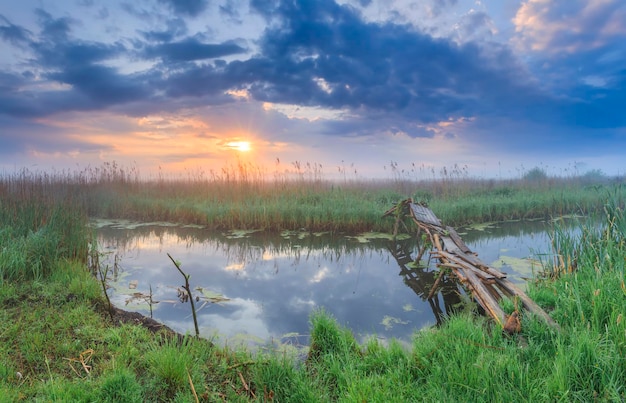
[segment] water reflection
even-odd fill
[[[265,344],[271,341],[308,344],[309,315],[313,309],[323,307],[343,325],[349,327],[361,342],[367,337],[395,338],[409,343],[414,331],[436,323],[461,301],[454,283],[445,283],[432,302],[425,299],[437,275],[433,262],[417,269],[411,263],[417,254],[415,241],[409,240],[394,244],[384,239],[372,239],[365,244],[362,239],[345,236],[288,232],[277,234],[258,232],[213,233],[201,228],[174,226],[156,223],[139,225],[121,221],[111,222],[97,221],[99,244],[105,255],[102,261],[112,269],[111,298],[114,303],[127,309],[149,313],[149,306],[140,298],[131,298],[138,293],[145,295],[152,291],[152,299],[160,302],[154,306],[154,318],[181,332],[194,332],[189,303],[180,303],[178,290],[185,281],[165,253],[170,253],[190,276],[191,288],[201,287],[206,295],[218,297],[216,303],[197,303],[201,335],[223,343]],[[536,228],[520,230],[516,225],[504,224],[482,231],[466,229],[462,235],[467,244],[487,263],[506,255],[521,259],[529,256],[531,248],[550,250],[544,222]],[[514,267],[504,267],[519,279],[522,274]]]

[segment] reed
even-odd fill
[[[58,260],[65,259],[86,259],[89,235],[85,225],[87,216],[79,203],[75,202],[67,188],[62,187],[51,177],[46,175],[36,176],[23,173],[3,181],[0,187],[0,224],[0,282],[23,280],[40,280],[50,276]]]
[[[227,171],[211,189],[209,177],[199,181],[210,189],[190,185],[189,179],[173,183],[145,182],[114,165],[96,175],[63,173],[51,175],[23,172],[0,180],[0,246],[1,256],[0,319],[5,325],[0,333],[0,393],[6,400],[113,401],[122,398],[151,401],[166,400],[194,401],[196,395],[207,401],[618,401],[626,400],[626,313],[625,302],[626,228],[624,188],[616,184],[585,188],[571,178],[547,186],[545,176],[534,182],[481,183],[475,188],[456,190],[449,183],[418,187],[399,178],[398,184],[426,199],[440,216],[496,217],[501,215],[558,213],[566,209],[600,213],[603,220],[600,226],[583,225],[577,233],[556,230],[553,237],[554,258],[544,260],[545,273],[530,284],[529,295],[542,305],[561,326],[559,333],[530,315],[522,315],[522,335],[509,337],[496,330],[487,320],[465,312],[449,318],[440,328],[418,331],[410,347],[391,340],[387,346],[374,338],[361,346],[350,332],[321,310],[311,317],[311,347],[304,363],[290,356],[270,353],[253,356],[246,351],[217,348],[205,340],[188,337],[182,343],[134,325],[111,326],[99,285],[86,266],[88,232],[85,225],[88,213],[105,211],[113,216],[165,213],[171,218],[200,219],[219,207],[226,225],[251,224],[242,207],[257,206],[255,212],[286,227],[325,226],[331,218],[356,227],[362,222],[370,223],[396,201],[406,197],[400,189],[371,182],[327,182],[308,175],[302,164],[295,178],[258,187],[259,178],[250,173],[245,184],[233,185],[237,178]],[[279,200],[284,211],[262,210],[263,201]],[[91,350],[94,358],[83,366],[79,365]],[[313,182],[312,191],[297,181]],[[326,196],[336,204],[327,208]],[[489,207],[476,207],[483,199]],[[139,206],[153,212],[134,211]],[[223,204],[206,202],[212,197]],[[226,178],[235,189],[223,185]]]
[[[602,189],[615,189],[623,198],[626,191],[600,174],[582,176],[552,177],[532,171],[518,179],[496,180],[471,178],[465,168],[455,166],[425,179],[416,173],[407,173],[392,163],[391,176],[388,180],[370,180],[347,175],[342,167],[343,179],[326,179],[319,164],[294,162],[289,168],[278,168],[272,175],[250,164],[239,162],[216,172],[196,171],[177,176],[169,176],[161,172],[155,177],[144,178],[134,168],[124,168],[112,163],[75,172],[36,173],[25,170],[14,175],[0,178],[0,191],[22,198],[54,200],[72,199],[88,216],[106,218],[124,218],[142,221],[166,221],[203,225],[216,230],[239,229],[289,230],[305,228],[312,231],[358,232],[387,230],[388,222],[380,216],[393,204],[408,197],[429,203],[431,207],[447,224],[455,226],[477,222],[529,218],[547,218],[569,213],[586,214],[603,209]],[[33,203],[30,221],[36,221],[39,213],[35,208],[49,203]]]

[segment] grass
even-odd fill
[[[608,178],[600,173],[580,176],[550,177],[545,174],[539,175],[533,169],[519,179],[493,180],[470,178],[462,168],[443,169],[438,177],[433,173],[432,179],[419,179],[393,165],[391,178],[387,180],[370,180],[345,176],[340,180],[324,180],[320,166],[295,162],[292,169],[276,170],[272,176],[251,165],[240,163],[209,174],[202,172],[189,173],[186,177],[166,177],[161,174],[156,178],[142,178],[136,170],[121,167],[113,163],[76,172],[37,173],[26,170],[0,178],[0,194],[25,195],[42,192],[56,200],[72,199],[89,217],[120,218],[143,221],[164,221],[202,225],[215,230],[242,229],[259,229],[273,231],[307,229],[314,232],[325,231],[353,233],[368,231],[383,231],[388,229],[388,221],[380,214],[399,201],[409,197],[427,202],[448,225],[457,226],[479,222],[529,218],[548,218],[566,213],[587,214],[601,210],[604,191],[617,189],[621,198],[626,197],[626,187],[617,186],[624,178]]]
[[[626,224],[623,188],[604,185],[603,190],[563,184],[565,191],[538,187],[536,198],[526,197],[528,183],[482,190],[491,207],[476,206],[480,191],[447,188],[448,195],[434,191],[429,202],[438,214],[453,216],[455,208],[471,217],[490,219],[521,214],[525,208],[552,203],[557,212],[599,211],[604,219],[599,227],[582,227],[578,235],[556,230],[552,240],[556,258],[544,262],[545,272],[531,283],[529,293],[561,325],[561,331],[555,331],[529,314],[522,317],[522,334],[510,337],[504,335],[486,319],[465,311],[448,319],[443,326],[417,332],[410,350],[394,341],[385,346],[375,339],[361,344],[322,309],[311,316],[311,344],[306,360],[273,353],[257,354],[217,347],[203,339],[174,337],[164,331],[153,333],[138,325],[117,323],[109,317],[100,285],[86,265],[90,238],[85,225],[89,212],[99,211],[115,198],[97,198],[117,187],[117,194],[153,207],[153,213],[175,201],[185,206],[198,202],[199,209],[212,209],[193,196],[199,190],[164,187],[161,197],[150,198],[153,185],[134,182],[133,178],[81,182],[69,177],[42,177],[25,173],[0,182],[0,322],[0,394],[4,401],[196,401],[289,401],[297,402],[410,401],[618,401],[626,400],[626,274]],[[359,194],[378,207],[377,216],[403,195],[392,190],[340,192],[321,182],[317,192],[297,194],[309,206],[326,205],[326,191],[346,200],[335,209],[343,223],[372,222],[374,213],[340,210]],[[281,225],[300,227],[303,223],[320,226],[323,220],[296,208]],[[257,205],[278,196],[261,195]],[[244,218],[229,218],[231,225],[240,222]],[[110,209],[110,214],[120,213],[119,206]],[[190,214],[184,206],[177,214]],[[445,212],[444,199],[452,210]]]

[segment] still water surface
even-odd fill
[[[196,304],[201,335],[221,344],[258,346],[280,343],[305,346],[308,342],[310,312],[318,308],[323,308],[354,333],[360,342],[373,336],[383,340],[394,338],[409,344],[415,330],[436,324],[440,314],[446,314],[461,300],[454,284],[444,288],[434,301],[425,300],[437,274],[433,262],[425,269],[410,268],[405,257],[416,258],[417,248],[415,240],[405,240],[396,245],[371,233],[368,238],[291,232],[272,234],[260,232],[240,232],[216,233],[200,228],[160,223],[141,223],[95,220],[100,248],[103,253],[102,263],[110,268],[110,295],[113,303],[125,309],[150,315],[150,307],[145,297],[152,292],[152,316],[177,331],[194,333],[189,302],[180,302],[179,296],[184,280],[168,257],[168,252],[190,276],[191,287],[199,299]],[[462,228],[458,231],[470,248],[484,261],[510,274],[510,278],[519,283],[541,267],[536,260],[549,258],[551,225],[543,221],[498,223],[475,228]]]

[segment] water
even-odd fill
[[[415,240],[406,240],[396,244],[375,234],[358,237],[290,232],[275,234],[244,232],[214,233],[201,228],[159,223],[138,224],[125,221],[94,221],[103,255],[102,263],[110,268],[110,298],[116,306],[150,315],[181,333],[195,332],[189,303],[178,299],[185,281],[167,255],[171,255],[190,276],[192,291],[199,299],[196,304],[201,335],[220,344],[258,346],[273,344],[306,345],[310,331],[309,316],[314,309],[322,308],[333,315],[341,325],[348,327],[361,342],[373,336],[386,341],[392,337],[408,344],[415,331],[435,324],[461,301],[457,287],[449,281],[432,302],[425,298],[437,275],[433,261],[427,268],[417,269],[405,264],[418,255]],[[460,228],[459,232],[467,244],[483,261],[499,268],[521,285],[539,266],[537,259],[549,257],[549,225],[542,221],[531,222],[501,223],[483,228]],[[153,301],[151,313],[148,301],[151,288]]]

